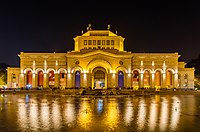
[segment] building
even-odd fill
[[[107,30],[92,30],[90,24],[86,32],[74,38],[74,50],[66,53],[28,53],[20,52],[19,56],[20,58],[20,67],[16,68],[12,67],[8,67],[7,86],[13,88],[36,88],[40,87],[45,88],[53,87],[74,88],[89,88],[89,87],[98,89],[105,88],[114,88],[118,87],[123,88],[134,88],[132,89],[144,88],[194,88],[194,68],[185,68],[185,62],[179,62],[180,55],[177,52],[173,53],[139,53],[129,52],[124,50],[124,38],[111,31],[109,25]]]

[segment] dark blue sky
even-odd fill
[[[195,3],[182,3],[178,2],[168,3],[160,3],[156,2],[144,3],[120,3],[115,0],[115,3],[99,1],[88,1],[85,3],[79,1],[75,1],[70,3],[52,2],[37,3],[29,1],[21,3],[15,2],[1,3],[0,6],[0,61],[8,64],[11,66],[19,66],[19,59],[18,55],[21,51],[24,52],[66,52],[73,49],[73,38],[81,34],[81,30],[86,31],[87,24],[91,23],[93,29],[106,29],[109,23],[111,26],[111,31],[115,32],[117,30],[118,34],[125,38],[125,50],[135,52],[178,52],[181,56],[179,61],[189,61],[197,58],[200,52],[200,11],[199,4]]]

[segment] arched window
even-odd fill
[[[52,69],[49,73],[49,84],[50,86],[54,86],[55,82],[54,75],[55,77],[54,72]]]
[[[155,86],[161,86],[161,72],[160,71],[156,71],[155,74]]]
[[[167,87],[171,87],[172,85],[172,71],[170,71],[168,70],[166,74],[166,83]]]
[[[33,87],[32,86],[32,72],[31,71],[27,71],[27,83],[26,87],[29,88]]]
[[[75,86],[76,88],[80,88],[80,71],[76,71],[75,74]]]
[[[138,86],[139,86],[139,72],[135,70],[134,72],[133,70],[133,87]]]
[[[118,87],[122,88],[123,86],[124,88],[124,73],[121,71],[119,71],[118,74]]]
[[[66,75],[64,70],[62,71],[60,71],[60,76],[59,74],[60,82],[60,86],[66,86]]]
[[[150,86],[150,72],[146,70],[144,73],[144,86]]]

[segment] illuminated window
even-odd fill
[[[88,44],[91,45],[92,45],[92,40],[88,40]]]
[[[105,77],[105,73],[101,70],[97,70],[94,75],[94,78],[97,79],[104,79]]]
[[[110,45],[110,40],[106,40],[106,44],[109,45]]]
[[[114,45],[114,40],[111,40],[111,45]]]
[[[101,40],[97,40],[97,45],[101,45]]]
[[[84,45],[87,45],[87,40],[84,40]]]
[[[122,87],[120,88],[124,87],[124,73],[121,71],[119,71],[118,74],[118,87]]]
[[[93,45],[96,45],[96,40],[93,40]]]
[[[102,40],[102,45],[105,45],[105,40]]]
[[[75,87],[78,88],[80,87],[80,71],[76,71],[75,74]]]

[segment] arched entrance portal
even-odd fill
[[[107,77],[106,70],[105,69],[101,67],[98,67],[94,69],[93,72],[93,77],[92,81],[93,83],[93,87],[96,89],[101,89],[107,87]]]

